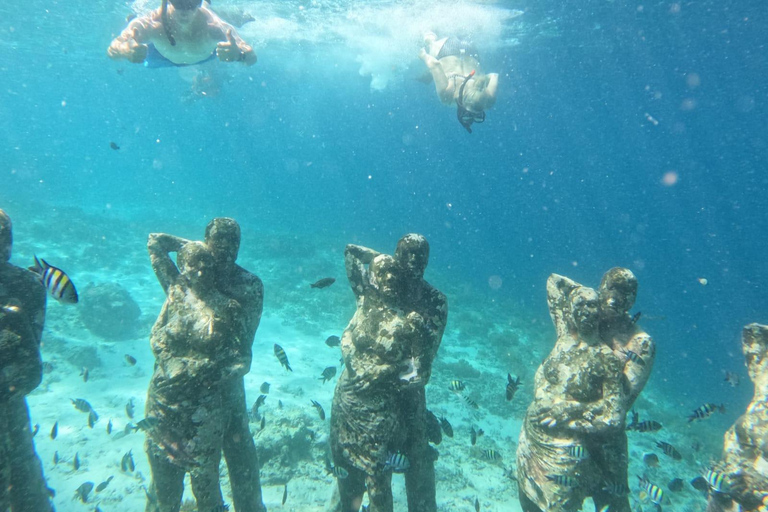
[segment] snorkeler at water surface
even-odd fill
[[[112,59],[126,59],[134,63],[143,63],[147,67],[189,66],[209,61],[217,58],[225,62],[242,62],[249,66],[256,63],[257,57],[252,47],[243,41],[233,26],[225,22],[200,0],[162,0],[162,6],[146,15],[134,19],[110,45],[107,52]]]
[[[456,104],[458,121],[468,132],[472,133],[471,124],[485,122],[485,110],[495,105],[498,83],[498,73],[483,74],[480,70],[479,57],[473,44],[455,37],[438,38],[433,32],[427,32],[424,37],[425,47],[421,49],[419,56],[425,63],[433,78],[437,94],[443,104],[448,105]]]

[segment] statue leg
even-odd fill
[[[393,512],[393,498],[391,486],[391,479],[392,473],[388,471],[378,473],[374,475],[367,475],[366,480],[367,488],[370,505],[369,506],[369,512]]]
[[[410,462],[410,468],[405,474],[405,479],[408,508],[408,512],[437,512],[434,464],[436,452],[429,444],[427,437],[426,400],[423,388],[419,388],[411,393],[403,394],[402,408],[404,421],[404,428],[409,433],[403,450]]]
[[[11,504],[9,488],[11,488],[11,466],[10,462],[11,456],[11,443],[9,427],[9,409],[6,402],[0,402],[0,511],[4,512],[10,509]]]
[[[167,458],[164,453],[149,437],[145,444],[145,448],[150,466],[152,478],[148,494],[152,498],[148,500],[145,512],[178,512],[182,503],[184,476],[186,472],[181,468],[171,463]]]
[[[366,487],[365,473],[359,469],[353,468],[348,471],[348,477],[343,479],[337,479],[338,485],[338,498],[334,498],[331,507],[334,512],[359,512],[361,507]]]
[[[48,491],[40,460],[36,453],[30,427],[29,411],[27,406],[26,399],[22,397],[9,400],[8,405],[8,417],[9,427],[11,478],[11,506],[12,510],[43,512],[54,510],[49,499]]]
[[[614,484],[621,484],[628,485],[628,446],[626,434],[620,433],[608,440],[600,439],[593,443],[588,443],[587,447],[596,462],[600,464],[601,476],[595,479]],[[629,495],[618,495],[599,490],[592,495],[596,511],[600,511],[604,506],[608,505],[611,512],[630,512]]]
[[[217,457],[213,457],[202,466],[190,472],[192,489],[194,495],[197,503],[197,510],[200,512],[207,512],[221,509],[224,503],[220,487],[219,470],[220,455]]]
[[[227,464],[235,511],[240,512],[262,512],[267,511],[263,503],[260,481],[258,455],[249,428],[243,378],[240,378],[225,390],[224,403],[229,415],[229,420],[223,437],[223,452]]]
[[[530,500],[524,492],[519,492],[519,499],[523,512],[543,512],[532,500]]]

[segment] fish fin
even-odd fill
[[[35,265],[27,268],[29,270],[37,274],[42,274],[44,270],[45,269],[41,263],[40,259],[35,255],[34,257]]]

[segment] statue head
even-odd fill
[[[598,328],[599,322],[600,304],[598,294],[594,289],[582,286],[578,286],[568,295],[570,314],[570,320],[579,336],[591,345]]]
[[[7,262],[11,259],[13,237],[12,239],[12,223],[10,218],[4,210],[0,209],[0,262]]]
[[[218,217],[209,222],[206,228],[205,235],[205,242],[209,249],[211,254],[217,265],[233,265],[237,258],[239,250],[241,237],[241,232],[239,224],[233,218]]]
[[[428,263],[429,255],[429,245],[425,237],[419,234],[411,233],[402,237],[398,242],[395,254],[395,258],[408,278],[417,279],[422,279]]]
[[[181,248],[177,254],[177,265],[182,275],[193,288],[197,290],[201,290],[213,286],[215,279],[215,261],[208,247],[205,243],[196,241],[187,243]]]
[[[630,270],[625,268],[615,267],[605,273],[598,290],[600,301],[601,314],[605,320],[612,320],[620,318],[626,318],[630,310],[634,305],[636,299],[638,287],[638,283],[636,278]]]
[[[397,296],[400,284],[399,273],[400,269],[394,257],[382,253],[374,258],[369,267],[370,284],[379,292],[383,300],[394,300]]]

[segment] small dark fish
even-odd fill
[[[728,493],[730,489],[727,482],[727,478],[726,474],[709,469],[706,474],[706,479],[710,490],[715,493]]]
[[[463,391],[466,387],[465,383],[460,380],[451,380],[449,385],[449,389],[452,391],[456,392]]]
[[[601,489],[605,492],[618,496],[623,496],[629,494],[629,487],[624,483],[606,482],[605,486]]]
[[[463,395],[461,395],[461,396],[464,401],[470,408],[475,409],[479,409],[479,405],[474,400],[467,396]]]
[[[58,434],[58,421],[56,421],[51,429],[50,434],[50,438],[53,440],[55,440]]]
[[[657,447],[661,448],[664,454],[676,460],[682,460],[682,455],[670,444],[666,442],[662,441],[657,441],[656,443]]]
[[[626,356],[628,360],[640,366],[645,366],[645,361],[636,353],[630,350],[623,350],[624,355]]]
[[[454,433],[453,432],[452,426],[448,420],[445,417],[441,416],[440,419],[440,425],[444,433],[449,437],[453,438]]]
[[[310,285],[312,289],[313,288],[317,288],[320,289],[325,288],[330,286],[336,281],[335,278],[324,278]]]
[[[31,431],[33,439],[37,434],[39,432],[40,426],[39,424],[35,424],[33,427],[32,432]]]
[[[566,487],[570,487],[574,488],[579,487],[578,481],[574,478],[568,475],[545,475],[548,480],[553,482],[557,485]]]
[[[108,422],[106,429],[108,435],[111,435],[113,426],[111,419]]]
[[[278,344],[274,344],[274,352],[279,361],[281,365],[285,367],[287,370],[292,372],[292,368],[291,368],[286,354],[282,347]]]
[[[731,387],[735,387],[739,386],[740,382],[740,378],[739,375],[728,371],[726,371],[724,381],[728,383]]]
[[[678,478],[674,478],[668,483],[668,487],[670,491],[675,492],[680,492],[683,488],[684,483],[682,479]]]
[[[348,477],[348,472],[345,468],[338,466],[333,466],[332,464],[328,463],[326,470],[330,474],[339,479],[344,479]]]
[[[478,428],[477,432],[477,436],[478,438],[484,435],[484,430],[482,428]]]
[[[410,468],[410,462],[406,456],[401,453],[397,452],[395,453],[391,453],[385,462],[385,466],[389,469],[394,473],[403,473]]]
[[[254,403],[251,409],[251,414],[254,419],[259,419],[260,416],[259,409],[265,402],[267,395],[261,394]]]
[[[520,384],[520,380],[518,375],[513,381],[511,374],[508,373],[507,379],[506,390],[506,400],[510,401],[514,398],[515,394],[518,389]]]
[[[92,406],[84,399],[79,398],[77,399],[70,399],[73,405],[77,410],[82,412],[89,413],[93,410]]]
[[[57,450],[54,453],[53,460],[53,464],[56,465],[57,465],[60,460],[60,458]]]
[[[265,419],[265,415],[262,415],[260,425],[260,430],[264,430],[266,421]]]
[[[138,429],[142,430],[146,432],[156,427],[160,422],[159,418],[155,417],[145,417],[144,419],[140,420],[137,424]]]
[[[134,417],[134,410],[135,412],[134,402],[132,398],[127,402],[125,409],[126,413],[126,414],[129,419],[133,419]]]
[[[501,454],[497,451],[493,449],[487,449],[482,451],[482,458],[486,460],[495,461],[501,460],[502,458]]]
[[[286,483],[284,487],[284,492],[282,497],[282,501],[281,504],[284,505],[285,505],[288,495],[288,488]]]
[[[283,408],[283,404],[281,400],[278,400],[278,409],[282,409]]]
[[[110,142],[110,148],[113,150],[119,150],[120,148],[114,141]]]
[[[442,431],[439,420],[432,411],[428,410],[426,412],[426,426],[427,440],[431,443],[435,445],[439,445],[442,441]]]
[[[477,439],[477,433],[474,428],[475,427],[471,427],[470,433],[471,437],[471,444],[472,446],[476,445]]]
[[[702,476],[698,476],[690,481],[691,486],[698,490],[702,492],[707,493],[709,489],[709,485],[706,479]]]
[[[317,380],[323,380],[324,385],[326,381],[330,380],[336,375],[336,371],[337,371],[335,366],[329,366],[324,369],[322,373],[320,378]]]
[[[130,450],[126,453],[125,453],[121,460],[121,470],[125,472],[133,472],[135,468],[135,465],[132,454],[132,450]]]
[[[585,447],[577,444],[578,445],[573,445],[569,446],[568,451],[569,456],[573,458],[573,459],[582,460],[589,458],[589,454]]]
[[[688,423],[692,422],[696,420],[700,420],[708,418],[714,412],[718,409],[721,413],[725,413],[725,406],[722,404],[718,406],[718,405],[711,403],[707,403],[694,410],[688,418]]]
[[[103,491],[109,484],[114,477],[110,476],[106,480],[102,482],[97,486],[95,490],[97,493]]]
[[[476,496],[475,505],[475,511],[478,512],[480,511],[480,503],[478,498]]]
[[[78,302],[78,295],[74,285],[66,273],[59,269],[48,264],[45,260],[39,259],[35,256],[35,266],[29,268],[29,270],[36,274],[40,281],[54,298],[61,303],[70,304],[74,304]]]
[[[310,400],[313,406],[317,411],[321,420],[325,420],[326,416],[323,408],[320,403],[314,400]]]
[[[333,335],[331,335],[326,339],[325,344],[330,347],[336,347],[340,346],[340,337]]]
[[[125,354],[124,356],[125,360],[129,366],[133,366],[136,365],[137,361],[135,357],[134,357],[129,354]]]
[[[657,455],[654,453],[647,453],[643,455],[643,460],[644,464],[650,467],[658,467],[659,463],[659,459]]]
[[[645,478],[641,477],[638,477],[640,481],[640,485],[646,492],[651,502],[657,505],[661,505],[663,501],[663,490]]]
[[[262,394],[268,394],[270,389],[270,383],[265,381],[265,382],[262,383],[259,389]]]
[[[634,424],[630,424],[627,428],[627,430],[634,430],[641,433],[648,432],[654,432],[659,430],[663,428],[662,424],[656,421],[652,420],[645,420],[641,422]]]
[[[87,367],[83,367],[81,371],[80,376],[82,376],[84,382],[88,382],[89,376],[89,371]]]
[[[75,492],[76,498],[80,499],[82,503],[87,503],[89,494],[93,490],[94,486],[93,482],[88,481],[80,485]]]
[[[93,411],[91,411],[88,416],[88,424],[89,428],[93,428],[95,424],[98,420],[98,415]]]
[[[75,471],[79,470],[80,466],[80,462],[79,457],[77,451],[76,454],[73,460],[73,467]]]
[[[630,321],[630,325],[634,325],[638,322],[641,317],[641,312],[637,312],[631,319]]]

